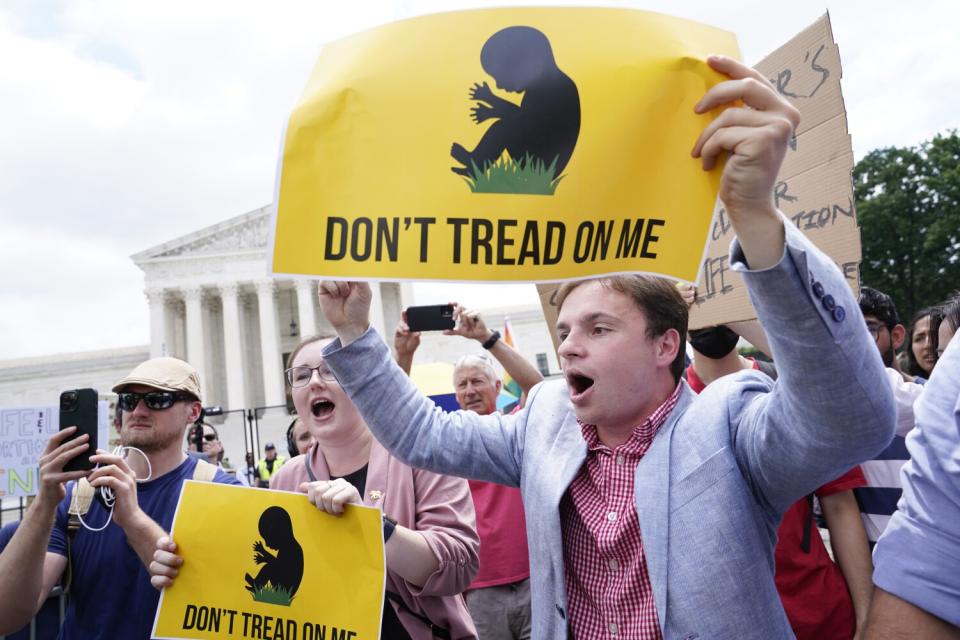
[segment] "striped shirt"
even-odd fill
[[[680,388],[679,384],[670,397],[634,431],[626,442],[612,449],[601,443],[594,425],[580,424],[587,447],[587,457],[562,499],[560,508],[569,622],[574,637],[580,640],[634,638],[644,640],[658,640],[662,637],[642,541],[634,494],[634,476],[637,465],[650,446],[653,438],[677,403]]]
[[[905,437],[895,436],[891,444],[876,457],[860,464],[868,486],[853,490],[860,510],[867,537],[871,545],[875,543],[886,527],[896,509],[902,493],[900,471],[910,456],[905,444]]]
[[[867,481],[867,486],[854,491],[868,539],[872,547],[883,532],[897,508],[902,492],[902,486],[900,472],[903,466],[910,458],[905,442],[905,436],[914,426],[913,404],[919,397],[923,389],[922,384],[905,382],[899,372],[886,368],[887,378],[893,392],[896,406],[896,435],[890,445],[874,458],[861,464],[861,468]],[[922,378],[917,378],[917,382],[922,382]]]

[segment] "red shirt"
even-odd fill
[[[811,516],[809,501],[804,497],[792,505],[785,514],[778,532],[778,541],[775,551],[776,585],[789,620],[798,640],[848,640],[853,637],[856,627],[855,611],[844,577],[839,567],[830,557],[815,525],[810,536],[810,552],[805,554],[801,548],[804,525]],[[859,465],[839,478],[821,487],[814,494],[819,498],[867,485]]]
[[[480,538],[480,568],[469,588],[474,589],[515,583],[528,578],[530,574],[524,510],[520,489],[477,480],[468,480],[476,512],[477,531]],[[520,412],[519,403],[509,414]]]
[[[654,436],[677,403],[680,388],[679,384],[671,396],[633,432],[628,441],[613,449],[600,443],[595,425],[580,424],[587,447],[587,458],[562,498],[560,508],[569,624],[577,640],[620,638],[658,640],[662,637],[642,541],[634,494],[634,476],[637,465],[647,451]]]
[[[686,367],[685,374],[688,384],[694,392],[698,394],[702,392],[707,386],[695,371],[692,364]],[[759,366],[754,358],[745,358],[751,362],[753,370],[759,370]]]
[[[524,511],[519,489],[482,481],[468,480],[476,512],[477,529],[480,539],[480,569],[469,588],[473,589],[514,583],[528,578],[530,574]]]

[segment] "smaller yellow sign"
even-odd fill
[[[379,637],[385,577],[381,516],[378,509],[349,505],[342,517],[319,512],[304,495],[189,480],[184,485],[171,532],[185,561],[173,586],[162,592],[151,638],[164,639],[201,639],[214,638],[308,640],[375,640]]]

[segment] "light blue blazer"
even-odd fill
[[[894,436],[894,404],[881,359],[850,290],[836,266],[785,219],[786,251],[777,266],[750,271],[735,240],[731,250],[731,267],[743,274],[751,299],[774,351],[779,377],[775,383],[760,373],[747,371],[718,380],[697,397],[683,382],[679,401],[635,471],[635,501],[659,618],[665,639],[769,639],[793,637],[774,585],[773,549],[782,513],[796,500],[884,449]],[[324,350],[328,362],[378,439],[391,453],[411,466],[520,487],[525,505],[531,568],[533,638],[559,640],[568,636],[559,503],[586,457],[586,447],[563,381],[548,381],[532,389],[525,409],[517,414],[480,416],[472,412],[444,413],[423,397],[392,360],[389,349],[372,329],[343,349],[338,340]]]

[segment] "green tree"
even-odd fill
[[[892,296],[905,323],[922,307],[943,301],[951,292],[960,288],[960,138],[955,130],[913,147],[901,148],[893,147],[874,150],[856,164],[853,175],[858,219],[861,227],[863,261],[861,265],[861,281]]]

